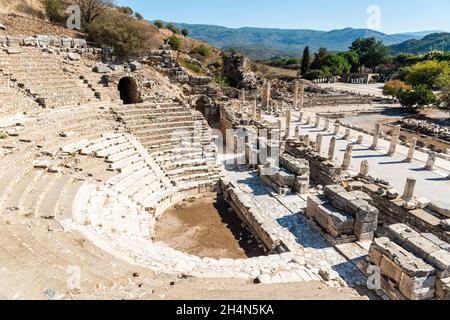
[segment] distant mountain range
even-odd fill
[[[436,50],[443,51],[450,51],[450,33],[434,33],[426,36],[422,39],[418,40],[414,39],[406,41],[402,43],[390,46],[391,54],[409,53],[418,54]]]
[[[380,32],[368,29],[361,29],[347,28],[338,30],[326,31],[322,31],[303,29],[280,29],[258,28],[247,27],[236,29],[213,25],[202,25],[196,24],[174,23],[175,27],[188,29],[192,38],[205,41],[213,45],[222,49],[228,49],[233,48],[247,55],[253,59],[267,59],[276,56],[285,56],[289,57],[300,56],[305,46],[309,45],[312,51],[317,51],[320,47],[324,47],[331,51],[346,51],[356,38],[374,37],[388,45],[398,44],[410,40],[419,40],[428,35],[437,31],[429,31],[388,35]]]

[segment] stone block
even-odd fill
[[[326,196],[332,200],[337,197],[340,193],[344,193],[346,192],[345,188],[339,185],[328,185],[330,186],[325,186],[324,191],[325,196]]]
[[[449,204],[442,202],[432,202],[428,205],[428,209],[429,209],[442,215],[450,218],[450,204]]]
[[[440,221],[440,225],[444,230],[445,231],[450,231],[450,219],[445,219],[447,220],[442,220]]]
[[[339,209],[342,210],[346,210],[350,202],[357,200],[357,198],[349,193],[350,192],[342,192],[338,194],[332,200],[333,205]]]
[[[372,244],[375,248],[392,261],[405,273],[412,277],[416,277],[420,278],[435,274],[435,269],[431,266],[426,263],[421,259],[416,257],[415,256],[387,238],[376,238]]]
[[[443,279],[438,279],[436,282],[436,298],[440,300],[450,300],[450,278],[445,278]]]
[[[426,211],[422,209],[418,209],[416,210],[410,211],[410,214],[424,223],[429,227],[436,227],[440,225],[440,219],[439,219]]]
[[[377,221],[365,222],[364,222],[360,220],[356,220],[354,224],[354,233],[356,236],[368,233],[374,233],[376,230],[378,226],[378,225]]]
[[[320,205],[324,205],[330,202],[328,200],[325,196],[320,195],[318,196],[314,195],[310,195],[307,200],[307,204],[306,213],[307,216],[313,219],[315,218],[318,210],[318,206]]]
[[[365,223],[370,222],[376,222],[378,221],[379,211],[373,206],[367,203],[362,205],[361,205],[356,213],[355,218],[356,216],[356,221]]]
[[[371,246],[369,250],[369,254],[370,262],[375,265],[379,266],[381,261],[382,255],[382,254],[375,246]]]
[[[448,251],[444,250],[440,250],[434,252],[430,254],[427,260],[427,262],[437,269],[437,274],[439,278],[445,278],[450,277],[450,254]]]
[[[412,237],[407,240],[403,245],[404,248],[415,255],[416,256],[421,258],[425,260],[427,260],[428,256],[432,253],[440,250],[440,248],[434,244],[432,242],[421,236],[417,236],[419,237]]]
[[[77,53],[68,53],[68,58],[73,61],[77,61],[81,59],[81,56]]]
[[[432,275],[425,277],[420,278],[418,277],[411,277],[404,273],[403,272],[400,283],[399,290],[404,296],[410,300],[428,300],[434,298],[435,294],[435,288],[436,276]]]
[[[359,190],[354,190],[356,191],[351,191],[350,194],[354,196],[358,199],[363,200],[369,203],[370,204],[374,203],[373,202],[372,198],[366,193]]]
[[[435,235],[431,233],[423,233],[420,235],[430,241],[441,249],[448,251],[450,251],[450,244],[440,239]]]
[[[393,261],[383,254],[380,261],[380,265],[379,265],[381,273],[386,277],[398,284],[401,280],[403,274],[401,268]]]
[[[401,245],[406,242],[409,238],[415,237],[419,237],[420,235],[419,233],[404,224],[393,224],[386,228],[386,234],[389,239],[394,242],[400,245]]]

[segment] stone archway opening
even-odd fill
[[[218,108],[213,105],[211,99],[206,96],[197,96],[191,101],[191,105],[204,116],[205,119],[208,123],[211,128],[217,128],[220,120],[220,115],[218,112]]]
[[[125,104],[132,104],[139,103],[140,101],[138,91],[138,87],[136,82],[133,78],[127,77],[125,77],[119,80],[118,89],[120,93],[120,98],[123,102]]]

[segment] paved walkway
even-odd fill
[[[383,88],[383,84],[360,84],[340,83],[326,83],[322,84],[319,84],[320,87],[325,88],[329,88],[340,91],[344,91],[356,93],[361,94],[368,94],[373,95],[379,97],[385,97],[382,92]]]
[[[441,201],[450,203],[450,180],[447,178],[450,173],[450,162],[446,160],[438,158],[436,162],[436,170],[430,171],[424,169],[428,156],[427,154],[416,150],[413,163],[406,163],[405,160],[408,152],[408,148],[404,146],[398,145],[396,154],[392,156],[386,156],[390,142],[380,138],[379,143],[380,150],[375,151],[370,149],[374,137],[351,129],[351,135],[349,139],[342,139],[346,128],[341,127],[336,146],[335,161],[342,164],[346,146],[350,143],[354,143],[359,135],[363,136],[363,145],[355,145],[353,153],[352,169],[359,173],[361,162],[366,159],[369,163],[370,175],[390,182],[392,186],[401,193],[403,192],[406,180],[409,176],[417,179],[416,196],[425,197],[432,201]],[[324,134],[321,154],[327,155],[330,142],[333,136],[334,127],[331,121],[329,133],[323,130],[325,120],[322,119],[320,128],[316,128],[312,125],[302,124],[300,135],[306,135],[307,133],[314,142],[318,133]],[[293,122],[291,132],[293,133],[298,122]],[[313,121],[316,119],[312,116]]]

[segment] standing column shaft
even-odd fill
[[[390,147],[389,150],[388,155],[394,155],[396,151],[399,139],[401,127],[402,126],[396,126],[394,127],[391,139]]]
[[[328,153],[328,158],[331,162],[333,160],[335,155],[336,141],[336,137],[333,137],[331,140]]]
[[[323,135],[322,134],[318,134],[316,138],[316,152],[320,154],[321,152],[323,139]]]
[[[416,184],[416,179],[412,178],[408,178],[406,182],[403,198],[407,199],[411,199],[414,197],[414,193]]]
[[[379,124],[375,124],[375,128],[373,140],[373,145],[372,143],[371,149],[376,150],[378,147],[379,139],[381,131],[381,125]]]
[[[345,153],[342,168],[343,170],[347,170],[350,169],[352,160],[353,146],[352,144],[348,144]]]
[[[413,138],[410,144],[406,161],[408,162],[412,162],[417,144],[417,139],[415,138]]]

